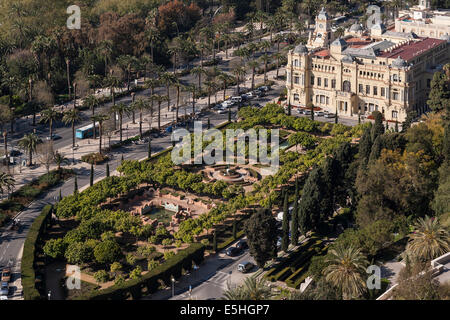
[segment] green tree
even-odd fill
[[[64,112],[63,119],[62,119],[65,124],[69,124],[70,123],[72,127],[72,147],[75,147],[75,123],[79,122],[81,119],[80,111],[79,110],[74,108]]]
[[[295,183],[294,204],[292,214],[291,236],[291,243],[294,247],[298,245],[299,232],[298,217],[298,209],[299,195],[299,191],[298,178],[296,178]]]
[[[285,252],[287,251],[289,243],[289,214],[288,197],[288,193],[286,189],[284,196],[283,207],[283,212],[282,233],[282,237],[281,250]]]
[[[39,140],[38,136],[34,133],[28,133],[30,134],[25,134],[23,138],[18,142],[18,145],[24,149],[28,154],[28,166],[32,166],[32,159],[33,153],[36,153],[37,145],[39,141]]]
[[[433,76],[431,83],[431,89],[429,94],[429,98],[427,102],[428,106],[434,111],[437,112],[443,110],[445,110],[446,106],[450,106],[450,82],[445,73],[443,72],[436,72]]]
[[[450,251],[450,234],[448,230],[441,226],[438,218],[434,217],[425,216],[425,218],[419,218],[414,225],[414,231],[411,235],[406,250],[409,256],[417,260],[430,261],[445,253]]]
[[[107,241],[101,242],[96,245],[94,249],[94,254],[95,260],[99,263],[106,264],[110,264],[116,261],[120,258],[121,254],[120,246],[114,241],[113,240],[109,240]]]
[[[276,238],[277,231],[276,222],[269,209],[259,209],[247,220],[244,226],[244,231],[247,236],[251,256],[254,258],[259,267],[263,268],[266,262],[271,259],[276,257],[277,248],[276,248],[277,236]]]
[[[99,283],[103,283],[107,282],[110,278],[108,272],[105,270],[100,270],[94,273],[94,278],[97,282],[99,285]]]
[[[329,264],[323,271],[326,281],[337,287],[342,291],[343,299],[345,300],[357,298],[366,292],[365,271],[368,264],[366,259],[362,254],[360,250],[352,247],[337,246],[329,250],[327,261]]]
[[[59,119],[61,118],[61,113],[54,108],[53,107],[49,107],[41,112],[41,116],[40,121],[42,123],[48,123],[49,125],[49,136],[53,138],[53,123]]]

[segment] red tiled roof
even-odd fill
[[[446,42],[446,40],[443,40],[431,38],[424,38],[424,39],[416,42],[406,43],[397,48],[390,52],[384,52],[379,56],[386,58],[397,58],[399,55],[403,60],[408,61],[414,58],[418,55],[433,48]]]
[[[356,48],[362,47],[367,45],[371,43],[372,42],[371,40],[366,38],[361,38],[353,37],[351,38],[345,39],[349,47]]]
[[[328,49],[324,49],[314,53],[315,56],[323,57],[327,57],[330,56],[330,53]]]

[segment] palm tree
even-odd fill
[[[251,89],[254,90],[255,82],[255,73],[256,69],[259,65],[259,64],[256,60],[252,60],[247,64],[250,69],[251,67],[252,72],[252,76]]]
[[[210,101],[211,95],[215,87],[215,83],[212,81],[209,80],[205,81],[205,84],[207,88],[208,96],[208,110],[210,107]]]
[[[72,147],[75,147],[75,123],[79,122],[81,119],[80,111],[77,109],[73,108],[65,112],[62,120],[67,126],[67,124],[71,124],[72,128],[72,136],[73,140]]]
[[[161,82],[165,84],[166,88],[166,93],[168,104],[168,112],[170,108],[170,86],[176,82],[177,81],[177,77],[172,73],[168,72],[165,72],[160,75]]]
[[[105,40],[101,42],[98,49],[100,53],[104,60],[105,77],[107,76],[107,72],[108,68],[107,69],[108,60],[109,62],[112,57],[113,53],[113,42],[110,40]]]
[[[92,111],[92,115],[91,119],[95,114],[95,108],[99,106],[99,99],[94,95],[88,95],[83,101],[85,105],[89,107]],[[94,133],[94,139],[96,139],[95,121],[93,121]]]
[[[112,112],[119,115],[119,128],[120,142],[122,142],[122,133],[123,127],[122,129],[123,120],[123,116],[124,114],[129,115],[131,110],[130,106],[123,103],[119,103],[118,105],[112,106],[111,111]]]
[[[68,158],[64,157],[64,155],[57,151],[54,154],[53,159],[55,163],[57,166],[57,170],[60,171],[62,163],[63,164],[68,164],[69,162]]]
[[[149,79],[145,81],[145,86],[148,88],[150,88],[150,94],[149,98],[151,102],[151,109],[152,111],[154,106],[154,102],[151,98],[154,94],[154,89],[157,87],[161,84],[160,80],[156,79]]]
[[[218,80],[222,82],[223,86],[223,100],[225,100],[226,96],[226,92],[228,84],[231,79],[231,77],[228,73],[224,72],[223,72],[218,75]]]
[[[91,119],[95,122],[99,123],[99,153],[102,154],[102,145],[103,127],[103,123],[110,118],[108,117],[110,116],[103,114],[98,114],[91,117]]]
[[[350,246],[348,247],[338,246],[329,250],[329,258],[325,261],[330,264],[323,270],[326,281],[339,288],[342,289],[343,299],[350,299],[359,297],[366,291],[366,284],[364,279],[365,269],[368,263],[365,257],[361,254],[361,250]]]
[[[49,123],[49,135],[52,140],[53,134],[53,122],[56,121],[61,118],[61,113],[54,108],[50,107],[41,112],[41,117],[40,122],[43,123]]]
[[[138,110],[139,112],[139,129],[140,137],[144,136],[143,135],[142,131],[142,127],[143,119],[142,120],[143,114],[143,110],[148,109],[148,101],[149,100],[140,98],[141,99],[137,99],[132,105],[132,109],[134,110]]]
[[[282,55],[278,52],[274,54],[273,57],[274,58],[276,59],[276,79],[278,79],[279,75],[279,69],[280,61],[282,57]]]
[[[13,190],[15,184],[15,180],[12,176],[11,174],[0,172],[0,193],[4,194],[5,190],[5,188],[8,193],[12,190]]]
[[[412,258],[429,261],[445,253],[450,251],[450,235],[449,231],[442,227],[437,217],[433,217],[425,216],[425,218],[419,218],[416,222],[414,226],[415,231],[410,236],[406,251]]]
[[[267,281],[262,277],[258,279],[254,275],[245,279],[243,285],[233,288],[229,288],[225,291],[223,299],[226,300],[236,300],[234,299],[243,300],[255,300],[253,301],[262,300],[269,300],[273,295]]]
[[[157,94],[156,94],[151,97],[152,100],[157,102],[158,106],[158,129],[160,132],[161,128],[161,106],[162,102],[167,101],[168,101],[168,98],[169,97]]]
[[[18,142],[18,145],[24,149],[28,154],[28,166],[32,166],[32,156],[36,151],[37,145],[39,141],[39,140],[38,136],[34,133],[28,133],[30,134],[25,134],[23,138]]]
[[[241,77],[245,76],[246,72],[244,67],[241,65],[237,65],[233,67],[232,71],[236,78],[237,89],[237,93],[239,96],[240,90],[240,86],[239,88],[240,82]]]
[[[199,92],[201,92],[201,75],[205,73],[205,69],[203,67],[199,66],[195,67],[191,70],[191,72],[192,74],[197,75],[198,79],[198,84]]]
[[[269,55],[265,54],[260,57],[261,60],[264,64],[264,83],[266,83],[267,79],[267,64],[269,60],[270,62],[271,57]]]

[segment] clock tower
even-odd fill
[[[334,40],[333,33],[331,29],[331,22],[327,13],[323,6],[321,10],[316,18],[315,29],[312,36],[308,42],[308,47],[312,48],[323,47],[328,47],[330,43]]]

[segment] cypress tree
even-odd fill
[[[208,116],[207,121],[207,129],[209,130],[211,126],[210,122],[210,118]]]
[[[123,163],[124,159],[123,153],[121,156],[121,165]]]
[[[266,208],[261,208],[251,215],[251,217],[244,223],[244,231],[247,236],[250,254],[255,260],[260,269],[264,267],[265,263],[271,259],[276,257],[277,247],[277,229],[276,222],[270,210]]]
[[[59,189],[59,200],[57,201],[61,201],[62,199],[62,191],[63,190]]]
[[[397,132],[399,132],[398,121],[395,121],[395,132],[399,133]]]
[[[373,162],[377,160],[380,156],[381,155],[381,151],[383,148],[383,136],[378,136],[375,140],[372,146],[370,155],[369,160],[369,162]]]
[[[291,243],[294,247],[298,245],[298,239],[299,235],[298,228],[299,228],[298,223],[298,206],[299,194],[298,183],[298,179],[296,179],[295,184],[295,190],[294,205],[292,215],[292,219],[291,234],[292,232],[291,239]]]
[[[315,229],[319,226],[320,222],[320,218],[322,213],[322,193],[327,188],[325,187],[321,177],[322,175],[322,170],[319,168],[314,168],[310,173],[305,183],[302,196],[299,207],[299,225],[300,229],[303,234],[310,230]]]
[[[385,130],[386,133],[389,129],[388,121],[386,121]]]
[[[374,142],[376,138],[380,135],[384,133],[385,129],[382,122],[383,122],[383,118],[382,114],[378,111],[374,111],[372,114],[375,120],[375,124],[372,126],[371,133],[371,141]]]
[[[289,100],[288,107],[288,115],[291,116],[292,112],[292,107],[290,102]]]
[[[217,250],[217,230],[214,230],[213,239],[213,250],[216,254]]]
[[[363,163],[363,164],[367,164],[368,160],[370,156],[372,146],[371,133],[371,129],[369,126],[364,132],[360,140],[359,145],[359,157]]]
[[[228,122],[231,122],[231,108],[228,108]]]
[[[91,162],[90,177],[90,186],[92,186],[94,181],[94,167],[92,163]]]
[[[152,158],[151,157],[151,137],[149,137],[148,148],[148,159]]]
[[[77,179],[77,175],[75,175],[74,182],[74,194],[77,194],[78,192],[78,186]]]
[[[109,177],[110,175],[110,168],[108,162],[106,165],[106,177]]]
[[[288,192],[285,192],[284,196],[283,213],[282,234],[282,241],[281,250],[285,252],[287,251],[289,243],[289,218],[288,197]]]
[[[311,120],[315,121],[314,120],[314,107],[311,103],[310,109],[311,113]],[[337,117],[337,114],[336,115]]]

